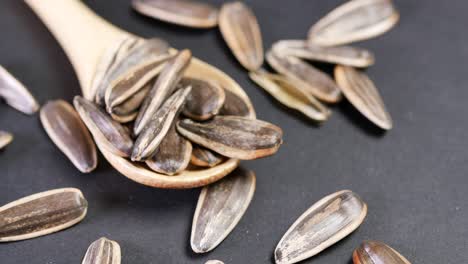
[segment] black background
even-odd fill
[[[101,157],[97,171],[87,175],[79,173],[51,142],[41,126],[38,115],[26,116],[0,103],[0,128],[14,133],[16,139],[0,156],[0,203],[4,204],[30,194],[60,187],[76,187],[82,190],[89,202],[88,215],[80,224],[58,233],[30,240],[0,245],[0,263],[80,263],[89,244],[101,236],[106,236],[119,242],[123,252],[123,263],[203,263],[209,259],[220,259],[227,263],[272,263],[272,253],[278,241],[299,215],[323,196],[342,189],[350,189],[360,194],[370,207],[367,218],[358,230],[348,237],[305,263],[351,263],[352,250],[364,239],[382,240],[397,249],[413,263],[468,263],[468,202],[466,196],[468,189],[467,134],[468,65],[467,2],[463,0],[441,1],[434,0],[416,1],[400,0],[395,2],[401,13],[401,20],[397,27],[382,37],[356,44],[374,51],[378,62],[367,71],[378,87],[394,122],[394,129],[385,134],[379,131],[345,101],[334,107],[331,119],[319,127],[279,104],[252,83],[228,50],[217,29],[198,30],[179,27],[141,16],[130,9],[129,0],[109,1],[84,1],[100,15],[120,27],[142,36],[166,38],[175,48],[190,48],[196,56],[218,67],[234,78],[245,90],[255,105],[259,118],[280,125],[285,130],[284,143],[275,157],[244,163],[244,167],[254,170],[257,176],[257,189],[250,207],[238,225],[223,243],[211,253],[200,255],[192,253],[189,244],[190,228],[199,190],[161,190],[138,185],[119,174]],[[41,104],[52,99],[63,98],[69,101],[81,91],[75,75],[64,53],[48,31],[22,0],[2,0],[0,4],[0,62],[30,88]],[[309,27],[322,16],[343,1],[335,0],[252,1],[247,1],[256,13],[263,33],[264,46],[269,47],[275,40],[304,38]]]

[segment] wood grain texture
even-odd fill
[[[363,221],[367,213],[367,205],[353,192],[346,190],[328,195],[313,205],[304,213],[300,216],[284,235],[275,250],[274,255],[277,264],[292,264],[309,258],[319,253],[323,250],[334,244],[358,228]]]
[[[218,114],[224,104],[225,98],[225,94],[224,89],[220,87],[217,83],[200,79],[192,78],[184,78],[180,81],[179,86],[184,87],[191,86],[192,88],[191,93],[187,97],[185,105],[182,113],[186,116],[192,119],[200,121],[207,120]]]
[[[121,252],[120,245],[116,241],[110,240],[104,237],[102,237],[91,244],[88,248],[84,258],[81,264],[121,264]]]
[[[225,239],[238,223],[250,204],[255,190],[256,182],[255,174],[251,171],[247,171],[242,169],[237,169],[227,177],[215,183],[203,188],[200,194],[193,220],[192,226],[191,239],[190,243],[193,251],[197,253],[204,253],[210,251],[220,244]]]
[[[395,250],[389,246],[381,242],[377,241],[364,241],[353,253],[353,263],[356,264],[411,264],[408,260]]]
[[[1,150],[11,143],[13,139],[13,135],[11,133],[4,131],[0,130],[0,150]]]
[[[6,69],[0,65],[0,99],[2,99],[9,105],[19,111],[26,114],[32,114],[38,111],[39,105],[36,100],[31,94],[25,86],[20,82],[10,73]]]

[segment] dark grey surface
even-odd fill
[[[100,15],[126,30],[147,37],[156,36],[165,38],[176,48],[190,48],[196,56],[224,70],[244,87],[256,107],[259,118],[273,122],[285,129],[284,144],[276,156],[243,164],[257,173],[257,188],[252,204],[239,224],[223,243],[210,254],[196,255],[189,248],[190,226],[199,190],[158,190],[136,184],[115,172],[101,156],[97,171],[88,175],[80,174],[52,143],[43,130],[37,115],[28,117],[0,103],[0,128],[15,133],[15,140],[0,156],[0,204],[6,203],[30,194],[58,187],[77,187],[83,191],[90,204],[88,215],[82,223],[65,231],[31,240],[0,245],[0,263],[80,263],[88,245],[102,235],[120,242],[123,253],[123,263],[203,263],[209,259],[219,259],[229,263],[272,263],[272,253],[279,239],[300,214],[316,201],[328,194],[343,189],[355,190],[368,203],[369,213],[363,225],[352,235],[305,263],[351,263],[351,252],[364,239],[382,240],[398,250],[414,263],[468,263],[468,202],[465,195],[468,190],[467,110],[468,88],[468,41],[466,12],[468,3],[462,0],[442,1],[396,1],[402,18],[397,28],[381,37],[358,44],[375,52],[378,62],[367,71],[377,85],[394,120],[394,129],[387,133],[381,133],[344,101],[334,108],[331,119],[318,128],[290,110],[286,110],[248,80],[247,75],[228,51],[217,30],[192,30],[145,18],[130,10],[128,0],[110,1],[85,1]],[[3,0],[0,4],[0,62],[25,83],[42,104],[51,99],[63,98],[69,100],[81,91],[72,68],[62,50],[43,25],[21,0]],[[257,14],[263,33],[265,48],[278,39],[304,38],[310,25],[342,1],[336,0],[251,1],[247,1]]]

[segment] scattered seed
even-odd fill
[[[40,118],[43,126],[49,136],[58,148],[67,156],[77,169],[84,173],[90,172],[96,168],[97,164],[97,157],[96,148],[92,138],[83,122],[78,114],[72,106],[63,100],[57,100],[55,101],[50,101],[43,106],[40,112]]]
[[[247,171],[242,169],[237,169],[228,176],[217,182],[204,187],[201,192],[198,201],[192,224],[191,239],[191,246],[193,251],[197,253],[204,253],[210,251],[220,244],[229,234],[232,231],[246,211],[254,195],[256,180],[255,174],[251,171]]]
[[[185,119],[178,122],[177,126],[178,132],[193,142],[228,157],[246,160],[255,159],[275,154],[282,142],[282,130],[278,127],[267,122],[238,116],[215,116],[212,120],[202,123],[197,123],[189,119]]]
[[[154,153],[170,129],[172,124],[181,110],[187,97],[191,90],[191,87],[186,87],[178,90],[166,100],[159,110],[155,113],[153,117],[144,128],[138,137],[135,143],[131,157],[132,161],[141,161],[150,158]]]
[[[128,99],[122,103],[112,108],[110,114],[113,119],[121,123],[126,123],[135,120],[138,113],[138,109],[139,109],[143,101],[149,92],[153,84],[151,82],[137,92]]]
[[[199,146],[194,146],[193,149],[191,159],[191,163],[196,166],[205,167],[213,167],[221,163],[224,159],[224,157],[203,147]]]
[[[275,54],[279,54],[282,56],[292,56],[304,59],[329,63],[338,64],[356,67],[367,67],[373,65],[375,60],[374,56],[370,51],[363,49],[349,46],[331,47],[323,47],[308,43],[303,40],[283,40],[274,44],[272,49]]]
[[[223,5],[220,12],[219,21],[219,28],[227,44],[239,62],[249,71],[256,71],[263,63],[263,44],[260,29],[256,18],[251,9],[241,2],[231,2]]]
[[[110,240],[104,237],[102,237],[91,244],[88,248],[85,256],[81,264],[121,264],[121,250],[119,245],[116,241]]]
[[[399,21],[399,14],[396,10],[391,0],[356,0],[354,1],[349,1],[338,7],[332,11],[313,26],[309,32],[309,42],[322,46],[331,46],[340,45],[371,38],[381,35],[392,28]]]
[[[290,80],[287,77],[275,74],[270,74],[263,70],[260,70],[256,72],[250,72],[249,75],[251,79],[275,98],[284,105],[288,107],[299,111],[313,120],[320,121],[327,120],[330,114],[330,110],[312,96],[304,92],[300,88],[300,84],[295,84]]]
[[[338,83],[347,99],[366,117],[375,124],[383,129],[388,130],[392,128],[392,120],[386,109],[382,99],[378,92],[378,91],[374,84],[368,77],[366,74],[353,68],[345,66],[337,66],[335,69],[335,76],[337,83]]]
[[[395,250],[389,246],[381,242],[375,241],[364,241],[353,253],[353,263],[356,264],[410,264],[410,262],[403,256]]]
[[[217,260],[210,260],[205,263],[206,264],[224,264],[224,262]]]
[[[4,68],[0,64],[0,98],[4,99],[6,103],[17,110],[26,114],[32,114],[38,111],[39,107],[37,102],[24,85],[20,82],[10,73]]]
[[[144,100],[134,125],[134,134],[138,135],[149,122],[167,98],[176,88],[177,84],[191,61],[191,52],[188,50],[182,50],[165,65],[156,82],[150,91],[148,97]]]
[[[7,146],[7,145],[11,143],[13,139],[13,135],[10,133],[3,131],[0,130],[0,150],[1,150]]]
[[[288,56],[282,57],[270,51],[267,54],[267,61],[276,71],[286,76],[295,82],[300,83],[303,91],[324,101],[330,103],[337,103],[341,98],[341,94],[340,90],[334,81],[326,74],[317,69],[311,65],[295,57]]]
[[[5,242],[23,240],[45,235],[65,229],[79,222],[85,217],[87,210],[87,202],[80,190],[73,188],[62,188],[39,193],[25,197],[0,207],[0,242]]]
[[[224,104],[219,113],[221,115],[230,115],[248,117],[254,118],[255,116],[253,108],[248,104],[238,95],[226,89],[224,89],[225,93],[225,100]]]
[[[367,205],[362,201],[360,197],[351,191],[345,190],[328,195],[310,207],[306,212],[302,214],[290,228],[283,237],[275,250],[275,260],[277,264],[292,264],[304,260],[313,256],[344,238],[358,228],[363,221],[367,213]]]
[[[192,91],[188,96],[183,110],[183,114],[188,117],[197,120],[202,121],[207,120],[218,114],[225,101],[225,94],[224,89],[215,83],[198,79],[190,78],[183,78],[180,83],[181,87],[192,86]]]
[[[133,145],[133,141],[129,135],[129,131],[124,128],[121,124],[114,120],[106,113],[95,104],[79,96],[75,96],[73,103],[81,118],[88,128],[94,137],[96,141],[108,150],[116,155],[123,157],[128,157],[131,153]]]

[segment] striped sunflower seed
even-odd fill
[[[216,26],[218,22],[218,12],[217,8],[209,4],[191,0],[132,0],[132,5],[135,10],[144,15],[167,22],[189,27],[198,28],[211,28]]]
[[[32,114],[38,111],[39,107],[37,102],[24,85],[20,82],[10,73],[6,69],[0,65],[0,98],[4,99],[6,103],[17,110],[26,114]]]
[[[335,77],[337,82],[347,99],[367,118],[382,129],[388,130],[392,128],[392,120],[386,109],[382,99],[378,92],[378,91],[374,84],[368,77],[366,74],[353,68],[345,66],[337,66],[335,69]]]
[[[238,95],[226,89],[224,89],[225,95],[225,100],[223,105],[219,113],[221,115],[230,115],[248,117],[253,117],[254,115],[254,111],[252,107],[248,104]]]
[[[23,240],[37,237],[60,231],[78,223],[84,218],[87,212],[87,202],[80,190],[73,188],[62,188],[39,193],[25,197],[0,207],[0,242],[5,242]]]
[[[375,241],[364,241],[353,253],[353,263],[356,264],[410,264],[410,262],[403,256],[395,250],[389,246],[381,242]]]
[[[191,60],[191,52],[188,50],[182,50],[173,58],[167,62],[151,90],[142,105],[134,125],[134,134],[138,135],[149,122],[167,98],[172,94]]]
[[[197,144],[228,157],[246,160],[251,160],[275,154],[282,143],[282,130],[278,127],[267,122],[238,116],[217,116],[210,120],[200,124],[189,119],[185,119],[178,122],[177,128],[180,133],[191,141]]]
[[[339,88],[333,80],[326,74],[317,69],[311,65],[295,57],[287,56],[283,57],[270,50],[267,54],[267,61],[276,71],[289,78],[295,82],[300,83],[304,90],[303,91],[323,101],[330,103],[337,103],[341,98],[341,93]]]
[[[97,142],[108,150],[116,155],[123,157],[128,157],[131,153],[133,145],[133,141],[130,136],[128,130],[124,128],[121,124],[114,120],[105,112],[92,102],[87,100],[80,96],[75,96],[73,103],[81,118]]]
[[[230,3],[225,3],[221,9],[219,19],[219,27],[225,41],[239,62],[249,71],[256,71],[263,63],[264,58],[263,53],[263,47],[262,38],[259,25],[255,16],[251,9],[241,2],[232,2]]]
[[[191,159],[191,163],[196,166],[203,167],[213,167],[219,164],[224,161],[224,157],[203,147],[199,146],[194,146],[193,149]]]
[[[191,239],[191,246],[193,251],[197,253],[204,253],[210,251],[220,244],[225,239],[238,223],[247,209],[253,197],[256,184],[256,178],[254,172],[241,169],[237,169],[228,176],[217,182],[204,187],[201,192],[198,201],[192,224]]]
[[[380,35],[391,29],[399,21],[399,15],[394,6],[392,0],[356,0],[347,2],[333,10],[313,26],[309,31],[308,38],[310,43],[322,46],[335,46],[372,38]]]
[[[360,197],[351,191],[345,190],[328,195],[310,207],[306,212],[302,214],[284,235],[275,250],[275,260],[277,264],[292,264],[309,258],[317,254],[345,237],[357,229],[364,219],[367,213],[367,205],[362,201]]]
[[[188,96],[182,113],[186,116],[193,119],[201,121],[207,120],[218,114],[225,101],[225,94],[224,89],[215,83],[198,79],[190,78],[183,78],[180,82],[181,87],[192,86],[192,91]]]
[[[149,92],[153,84],[154,83],[150,82],[124,102],[118,105],[113,107],[110,114],[113,119],[121,123],[126,123],[135,120],[138,113],[138,109],[139,109],[143,101]]]
[[[116,241],[110,240],[104,237],[102,237],[91,244],[88,248],[85,256],[81,264],[121,264],[121,250],[119,245]]]
[[[1,150],[7,146],[7,145],[11,143],[13,139],[13,135],[10,133],[3,131],[0,130],[0,150]]]
[[[77,112],[75,110],[70,104],[62,100],[57,100],[55,101],[51,101],[45,104],[40,111],[40,117],[42,125],[51,139],[60,150],[67,156],[77,169],[84,173],[92,172],[97,167],[97,157],[96,148],[92,138]]]

